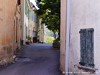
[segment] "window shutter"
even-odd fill
[[[93,39],[94,33],[94,29],[92,28],[88,28],[90,29],[81,29],[80,32],[80,63],[79,64],[83,66],[92,67],[94,67],[94,39],[93,41],[94,37]]]

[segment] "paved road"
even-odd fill
[[[53,49],[51,45],[43,44],[35,44],[33,45],[24,46],[23,48],[22,55],[17,59],[16,60],[17,62],[16,63],[11,65],[3,70],[0,71],[0,75],[60,75],[59,66],[59,50],[57,50]]]

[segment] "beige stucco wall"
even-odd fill
[[[21,0],[21,20],[22,30],[21,31],[22,35],[23,35],[21,39],[23,40],[23,43],[24,45],[27,40],[26,36],[29,36],[32,38],[33,36],[33,28],[36,27],[36,22],[32,21],[29,17],[29,12],[34,10],[32,9],[31,9],[29,4],[29,0],[26,0],[27,5],[28,3],[27,9],[28,7],[28,13],[27,11],[28,17],[25,13],[25,9],[26,11],[25,6],[25,0]],[[26,30],[26,28],[27,28],[27,29]],[[26,34],[27,34],[28,35],[26,35]]]
[[[42,24],[41,26],[42,19],[39,19],[39,20],[38,24],[39,22],[38,31],[39,31],[38,34],[40,42],[44,42],[44,28],[45,24]]]
[[[4,64],[8,62],[11,62],[13,59],[14,50],[16,49],[16,44],[14,38],[14,18],[16,10],[16,8],[17,0],[9,1],[11,0],[0,0],[0,64]]]
[[[26,29],[26,27],[29,28],[28,20],[28,16],[26,16],[25,11],[25,0],[21,0],[21,32],[20,33],[22,34],[21,39],[22,40],[24,45],[27,44],[25,42],[27,41],[26,37],[26,33],[27,35],[28,33]]]
[[[99,41],[100,37],[100,1],[98,0],[90,0],[92,1],[88,0],[71,0],[71,26],[70,41],[70,56],[69,60],[70,58],[69,67],[69,71],[75,72],[76,71],[81,71],[77,69],[73,66],[76,65],[80,62],[80,35],[79,33],[80,29],[89,28],[94,28],[94,60],[95,68],[96,68],[99,70],[95,72],[99,72],[98,73],[94,75],[100,75],[100,52],[99,48],[100,50],[100,39]],[[80,73],[77,75],[91,75],[88,73],[84,74],[80,74]]]
[[[38,21],[36,13],[35,14],[34,9],[37,10],[34,8],[30,8],[29,11],[29,18],[28,22],[29,26],[29,34],[32,40],[33,40],[33,37],[37,37],[38,29]]]
[[[14,31],[15,37],[14,35],[14,40],[16,40],[16,43],[19,49],[21,46],[20,42],[22,42],[20,40],[22,36],[21,31],[21,13],[20,15],[21,11],[20,9],[21,7],[22,6],[18,5],[16,7],[16,12],[14,18]]]
[[[35,26],[34,27],[34,22],[31,20],[29,20],[29,26],[30,34],[29,32],[30,37],[33,37],[33,29]]]
[[[37,28],[36,30],[37,24],[37,23],[31,20],[29,20],[29,35],[31,38],[31,42],[33,42],[33,37],[37,37],[37,34],[36,36],[37,32]]]
[[[26,33],[28,36],[28,31],[26,31],[30,29],[29,28],[28,18],[24,12],[24,26],[23,24],[24,28],[23,33],[23,39],[25,43],[26,41]],[[26,28],[27,26],[27,30]]]
[[[61,27],[60,31],[61,29],[60,36],[60,44],[61,42],[60,51],[60,68],[64,73],[65,71],[65,59],[66,53],[65,55],[66,51],[66,46],[65,48],[66,42],[66,22],[67,24],[66,20],[67,16],[66,18],[66,12],[67,14],[66,9],[66,1],[68,0],[61,0],[61,25],[60,29]]]
[[[26,15],[25,15],[25,0],[21,0],[21,32],[20,32],[23,35],[21,36],[21,40],[23,41],[23,44],[25,44],[26,41],[26,25],[28,25],[28,18],[26,17]],[[27,23],[27,24],[26,24]]]

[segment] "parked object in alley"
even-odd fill
[[[53,48],[60,48],[60,42],[54,42],[53,44]]]
[[[60,50],[60,38],[59,37],[53,41],[53,47],[55,48],[59,48]]]

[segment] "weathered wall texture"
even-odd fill
[[[31,20],[29,20],[29,34],[31,38],[38,36],[37,35],[37,23]]]
[[[60,37],[61,37],[60,42],[61,42],[60,51],[60,66],[61,70],[65,72],[65,59],[66,53],[65,55],[66,51],[66,46],[65,48],[66,44],[66,22],[67,24],[66,19],[67,18],[66,15],[67,17],[66,13],[67,13],[66,9],[66,5],[67,1],[66,3],[67,0],[61,0],[61,28],[60,26],[61,30]]]
[[[20,32],[23,35],[21,36],[21,42],[22,42],[22,44],[24,44],[25,45],[25,42],[26,42],[26,36],[28,32],[27,30],[29,30],[27,29],[28,28],[28,7],[26,3],[27,2],[27,0],[21,0],[21,32]],[[26,5],[26,6],[25,5]],[[27,10],[26,10],[27,9]]]
[[[33,37],[37,37],[38,27],[37,28],[38,24],[38,22],[37,19],[38,21],[36,13],[34,12],[34,8],[36,11],[36,8],[32,6],[34,5],[31,3],[30,2],[29,9],[29,22],[28,20],[29,24],[29,35],[33,41]]]
[[[21,37],[21,43],[22,45],[25,44],[24,39],[25,41],[24,36],[24,26],[25,28],[24,23],[24,10],[25,12],[24,6],[25,2],[24,4],[24,0],[21,0],[21,32],[20,32],[22,36]]]
[[[38,30],[39,28],[38,32],[39,30],[38,36],[39,34],[39,40],[42,42],[44,42],[44,24],[41,25],[42,19],[39,19],[39,25]]]
[[[21,42],[20,44],[21,40],[20,40],[22,36],[21,31],[21,13],[20,15],[21,11],[21,7],[22,6],[18,5],[16,7],[16,12],[14,18],[14,35],[15,33],[14,40],[15,40],[18,47],[19,49],[21,46]]]
[[[14,50],[15,50],[17,45],[16,45],[14,37],[15,33],[14,35],[14,18],[16,10],[16,8],[17,0],[11,0],[13,1],[9,0],[0,0],[0,65],[3,64],[8,63],[6,62],[11,62],[13,59]]]
[[[71,34],[70,41],[70,56],[69,60],[70,58],[69,67],[69,71],[76,72],[82,72],[82,70],[76,69],[78,68],[73,66],[79,64],[80,60],[80,35],[79,33],[80,29],[90,28],[94,28],[94,60],[95,68],[96,68],[99,70],[95,72],[99,72],[98,73],[94,75],[100,75],[100,58],[99,60],[100,56],[100,45],[99,47],[100,43],[100,1],[98,0],[90,0],[92,1],[88,0],[71,0],[71,31],[70,36]],[[78,73],[78,75],[92,75],[88,73],[82,74]]]
[[[27,31],[29,30],[28,25],[29,27],[28,22],[28,14],[29,8],[27,4],[27,0],[24,0],[24,5],[23,3],[22,9],[24,6],[24,10],[22,14],[24,14],[24,18],[22,19],[24,19],[23,23],[24,21],[23,26],[23,41],[24,45],[27,39],[26,38],[26,35],[27,37],[29,32]]]
[[[30,33],[29,34],[32,39],[33,36],[33,29],[35,26],[34,27],[34,22],[30,20],[29,21],[29,31]]]

